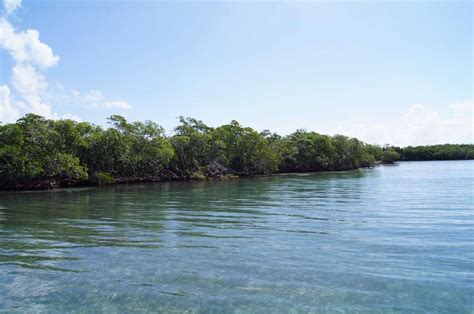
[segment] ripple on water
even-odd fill
[[[292,174],[227,182],[170,183],[67,190],[42,193],[1,193],[0,201],[0,311],[61,312],[69,311],[128,312],[152,311],[267,312],[269,308],[282,312],[294,310],[301,312],[347,311],[358,312],[470,312],[474,310],[474,254],[473,161],[452,162],[419,162],[401,163],[397,166],[338,173]]]

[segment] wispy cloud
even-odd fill
[[[422,104],[415,104],[409,107],[407,112],[399,117],[393,117],[389,123],[383,124],[357,124],[346,127],[342,126],[327,130],[322,131],[331,134],[343,134],[359,138],[369,143],[383,144],[387,143],[401,146],[452,143],[474,143],[473,128],[474,124],[473,113],[474,103],[470,101],[465,102],[460,102],[449,105],[450,111],[450,115],[443,117],[437,112]]]
[[[53,104],[60,104],[69,107],[80,107],[88,109],[102,108],[111,109],[129,110],[133,107],[127,102],[120,99],[112,99],[105,97],[101,91],[97,90],[92,90],[85,92],[81,92],[75,89],[66,89],[61,83],[57,82],[52,85],[44,95],[44,99]]]
[[[99,91],[91,91],[84,94],[72,89],[66,93],[64,87],[60,94],[54,95],[58,90],[50,88],[43,71],[57,65],[60,60],[59,56],[55,55],[52,48],[40,40],[40,33],[34,29],[29,29],[24,31],[16,30],[7,18],[16,10],[21,7],[21,0],[4,0],[4,15],[0,19],[0,48],[8,52],[14,62],[12,70],[11,85],[14,89],[13,94],[9,86],[5,85],[0,86],[0,121],[4,123],[16,121],[23,113],[32,112],[53,119],[60,117],[53,109],[52,104],[63,105],[59,100],[74,99],[75,104],[81,106],[92,106],[113,109],[130,109],[131,107],[126,101],[118,99],[108,99]],[[72,116],[70,113],[65,116]]]
[[[5,15],[9,15],[13,13],[17,8],[21,7],[21,0],[4,0],[4,7]]]
[[[81,103],[85,105],[98,107],[109,108],[115,108],[122,109],[126,110],[131,109],[131,105],[127,102],[122,100],[110,100],[105,97],[100,91],[96,90],[92,90],[82,95],[79,93],[75,92],[76,97]]]

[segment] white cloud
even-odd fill
[[[57,118],[50,105],[44,102],[41,95],[46,89],[48,85],[43,74],[40,73],[37,68],[42,69],[55,65],[59,61],[59,57],[55,56],[51,48],[39,40],[39,33],[35,30],[28,30],[24,32],[16,32],[11,24],[4,18],[0,18],[0,47],[8,51],[15,63],[12,72],[11,82],[17,95],[23,102],[10,102],[10,107],[18,113],[25,105],[28,112],[32,112],[50,118]]]
[[[61,119],[66,119],[73,120],[77,122],[82,122],[82,119],[79,117],[75,115],[71,114],[65,114],[61,116]]]
[[[59,57],[55,55],[50,47],[44,43],[40,41],[39,31],[31,29],[21,32],[17,32],[9,22],[4,18],[0,18],[0,47],[8,51],[16,63],[26,63],[43,68],[47,68],[56,65],[59,61]]]
[[[12,85],[28,107],[31,112],[41,115],[47,118],[54,119],[58,117],[56,113],[53,112],[51,106],[43,101],[42,96],[48,85],[43,75],[37,72],[33,66],[29,65],[20,65],[18,64],[13,67],[12,74]]]
[[[96,90],[92,90],[84,94],[78,93],[76,91],[75,97],[79,100],[79,104],[83,106],[92,107],[98,107],[112,109],[119,109],[128,110],[133,107],[127,102],[123,100],[118,99],[114,100],[110,100],[105,97],[100,91]]]
[[[4,0],[4,6],[5,14],[8,15],[12,14],[17,8],[21,7],[21,0]]]
[[[1,86],[0,87],[0,122],[8,123],[16,121],[20,116],[19,112],[16,108],[12,106],[11,101],[11,94],[9,89],[7,85],[3,85]]]
[[[437,112],[432,110],[428,107],[420,104],[416,104],[409,107],[407,112],[400,117],[392,119],[390,123],[382,125],[378,124],[358,124],[347,127],[338,127],[321,133],[338,134],[342,134],[358,138],[368,143],[381,144],[387,143],[400,146],[437,144],[450,143],[474,143],[473,132],[474,121],[473,117],[474,102],[460,102],[449,106],[451,112],[449,116],[443,117]]]
[[[83,95],[76,91],[75,96],[83,105],[95,107],[110,108],[116,108],[121,109],[128,110],[132,108],[130,104],[123,100],[110,100],[105,97],[100,91],[96,90],[91,90]]]
[[[93,90],[83,94],[73,89],[67,90],[59,83],[60,88],[50,88],[43,73],[45,69],[57,65],[60,59],[53,51],[51,47],[41,41],[39,32],[33,28],[23,31],[16,30],[6,18],[21,6],[21,0],[4,0],[4,16],[0,18],[0,49],[6,50],[14,60],[11,82],[15,92],[13,96],[8,86],[1,86],[0,121],[5,122],[12,122],[21,114],[32,112],[51,119],[56,119],[60,116],[53,111],[52,105],[63,105],[69,103],[79,106],[92,108],[123,109],[130,109],[131,107],[126,101],[118,99],[113,100],[105,98],[100,91]],[[79,120],[77,116],[68,113],[62,117],[70,117]]]
[[[128,110],[133,107],[128,102],[119,99],[111,100],[104,96],[103,93],[97,90],[93,90],[83,93],[77,90],[73,89],[68,90],[58,82],[55,87],[50,89],[49,90],[45,97],[51,104],[60,104],[64,106],[89,108],[88,109],[94,108],[117,109]]]
[[[104,97],[102,93],[100,91],[96,90],[92,90],[83,95],[82,97],[82,101],[87,104],[94,104],[99,103],[104,101]],[[80,97],[80,94],[76,91],[77,93],[74,94],[79,97]]]
[[[115,100],[117,101],[108,101],[103,103],[104,107],[109,108],[115,108],[127,110],[131,109],[131,106],[125,101],[119,100]]]

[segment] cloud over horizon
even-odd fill
[[[473,110],[474,104],[471,100],[465,102],[460,102],[449,105],[450,111],[450,116],[446,117],[442,117],[439,113],[422,104],[415,104],[409,107],[407,112],[400,117],[393,117],[389,123],[383,124],[357,124],[346,127],[341,126],[324,131],[330,135],[341,134],[358,138],[368,143],[375,144],[387,144],[399,146],[408,146],[453,143],[474,143],[473,132],[474,123]]]

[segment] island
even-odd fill
[[[180,117],[178,125],[170,137],[161,126],[152,121],[130,122],[120,115],[113,115],[108,119],[110,126],[106,128],[86,122],[78,122],[66,119],[52,120],[33,114],[27,114],[14,123],[0,125],[0,190],[31,190],[90,185],[108,185],[120,183],[151,182],[177,180],[225,180],[241,177],[282,173],[350,170],[398,161],[425,160],[453,160],[474,159],[474,144],[452,144],[410,147],[379,146],[365,143],[357,139],[341,135],[329,136],[300,129],[290,135],[282,136],[267,130],[259,132],[249,127],[245,127],[236,121],[216,127],[211,127],[197,119]]]

